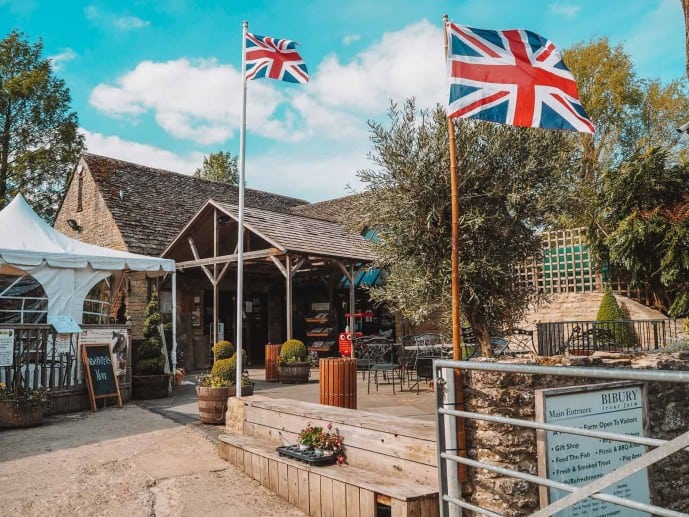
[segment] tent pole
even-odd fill
[[[172,371],[173,375],[175,374],[177,365],[177,336],[176,332],[177,304],[176,272],[176,271],[176,270],[172,272],[171,282],[172,280],[172,353]]]

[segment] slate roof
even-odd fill
[[[298,215],[278,212],[249,207],[245,207],[244,220],[245,225],[285,251],[319,256],[371,261],[376,258],[369,242],[362,236],[351,233],[340,223]],[[218,207],[234,218],[238,219],[238,206],[225,203],[217,203]]]
[[[129,251],[148,255],[159,256],[187,223],[210,198],[226,203],[238,204],[238,187],[224,183],[210,181],[179,173],[149,167],[89,153],[83,153],[82,158],[95,181],[120,231]],[[245,189],[245,207],[262,207],[278,212],[287,212],[290,208],[308,203],[303,200],[250,189]]]
[[[289,210],[293,213],[314,218],[322,219],[327,221],[340,222],[345,222],[350,218],[352,202],[357,198],[364,194],[356,194],[315,203],[295,206]]]

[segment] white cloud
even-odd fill
[[[120,15],[105,11],[104,11],[93,5],[89,5],[84,10],[84,14],[86,19],[95,23],[110,26],[123,31],[143,28],[149,26],[151,23],[136,16],[124,15]]]
[[[361,39],[361,36],[357,34],[352,34],[350,35],[345,35],[342,41],[344,45],[348,45],[352,43]]]
[[[420,106],[432,106],[446,97],[446,72],[443,51],[443,37],[441,29],[424,20],[397,32],[384,34],[382,40],[359,54],[349,63],[343,65],[335,55],[328,56],[319,66],[313,82],[313,88],[319,101],[326,105],[357,112],[378,113],[386,110],[390,99],[399,100],[414,96]]]
[[[150,25],[150,22],[146,21],[134,16],[115,16],[112,20],[114,26],[119,29],[124,30],[128,30],[142,28]]]
[[[550,4],[549,8],[551,13],[557,15],[562,16],[567,18],[571,18],[575,16],[579,11],[582,7],[579,5],[557,3],[555,4]]]
[[[48,57],[52,63],[52,67],[54,71],[58,71],[62,69],[65,63],[74,59],[79,56],[70,48],[66,48],[65,50],[56,55]]]
[[[148,145],[124,140],[117,136],[107,136],[100,133],[94,133],[82,128],[81,132],[85,138],[88,152],[95,154],[106,156],[156,168],[191,174],[202,164],[204,154],[200,152],[193,152],[183,157],[169,151]]]

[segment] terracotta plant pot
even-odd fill
[[[279,378],[281,383],[307,383],[310,375],[310,363],[296,363],[288,365],[278,365]]]
[[[0,428],[19,428],[36,426],[43,424],[44,408],[42,405],[34,406],[18,406],[12,401],[6,401],[4,400],[0,402]]]

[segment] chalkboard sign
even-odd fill
[[[84,344],[82,348],[82,356],[89,393],[92,410],[96,412],[96,399],[116,397],[118,402],[118,406],[122,408],[122,403],[118,380],[116,375],[114,362],[111,353],[109,344]]]

